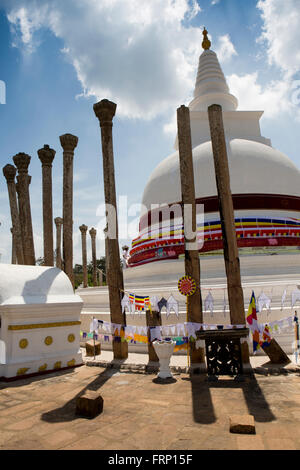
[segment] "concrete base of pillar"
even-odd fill
[[[88,357],[97,356],[101,354],[101,345],[100,341],[92,340],[85,342],[86,352],[86,356]]]
[[[243,369],[243,373],[246,374],[250,374],[253,372],[252,369],[250,362],[249,347],[248,343],[246,338],[241,338],[241,352]]]
[[[189,352],[191,365],[194,364],[203,364],[203,366],[206,370],[205,353],[205,348],[199,347],[200,348],[196,348],[196,346],[194,342],[192,343],[190,343],[190,348]]]
[[[126,342],[118,342],[114,340],[113,343],[113,349],[114,359],[127,359],[128,357],[128,343]]]
[[[159,361],[157,361],[149,360],[148,364],[146,366],[146,372],[152,373],[154,372],[158,372],[159,368]]]
[[[207,372],[207,370],[206,363],[201,362],[197,363],[196,362],[190,364],[190,373],[191,375],[206,374]]]

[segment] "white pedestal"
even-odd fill
[[[157,378],[164,379],[171,378],[173,377],[169,366],[171,357],[173,353],[176,342],[174,341],[154,341],[152,344],[159,359],[160,369]]]

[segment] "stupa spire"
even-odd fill
[[[209,50],[211,46],[211,42],[208,38],[208,32],[204,26],[203,34],[202,32],[204,38],[202,44],[202,48],[205,50]]]
[[[203,29],[203,39],[202,46],[204,50],[200,56],[199,61],[198,70],[194,92],[194,98],[188,107],[192,110],[199,111],[207,111],[208,106],[215,104],[220,104],[224,111],[229,111],[236,110],[238,105],[237,99],[231,94],[217,56],[215,52],[210,49],[211,45],[206,28]]]

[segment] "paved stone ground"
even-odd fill
[[[164,384],[156,383],[155,375],[97,367],[84,366],[69,371],[62,371],[38,378],[31,378],[9,383],[0,382],[0,449],[18,450],[23,449],[72,449],[119,450],[123,449],[178,450],[211,449],[264,450],[300,450],[300,374],[296,372],[286,375],[254,375],[241,384],[225,378],[216,383],[206,382],[206,376],[181,374],[174,375],[173,383]],[[75,398],[86,389],[99,391],[104,399],[104,412],[92,420],[75,416]],[[229,433],[229,418],[230,414],[251,414],[255,417],[256,435],[239,435]]]

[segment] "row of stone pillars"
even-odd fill
[[[11,231],[12,235],[12,264],[35,265],[35,256],[32,223],[30,202],[29,185],[32,177],[28,175],[28,168],[31,160],[30,156],[24,153],[20,153],[13,157],[14,165],[8,164],[2,169],[7,182],[12,223]],[[74,151],[78,142],[78,138],[70,134],[66,134],[60,137],[60,141],[63,148],[63,218],[59,217],[54,219],[56,227],[56,267],[64,269],[74,285],[73,274],[73,167]],[[53,219],[52,196],[52,166],[56,152],[47,145],[37,151],[42,167],[42,184],[43,220],[44,266],[54,266],[54,261]],[[96,262],[96,231],[93,227],[90,232],[92,243],[93,283],[96,287],[98,276],[100,284],[103,284],[102,272],[98,272]],[[80,227],[83,239],[83,252],[84,286],[87,287],[87,272],[86,249],[84,254],[84,225]],[[63,257],[60,249],[63,240]]]
[[[24,153],[19,153],[12,158],[15,165],[8,164],[2,169],[7,182],[12,225],[12,261],[19,264],[32,265],[36,264],[34,245],[29,188],[31,177],[28,173],[28,168],[31,160],[30,156]],[[78,142],[78,138],[70,134],[65,134],[59,138],[63,149],[63,218],[57,217],[55,221],[57,230],[56,267],[63,268],[74,285],[73,274],[73,165],[74,151]],[[44,266],[54,266],[52,190],[52,165],[56,152],[46,144],[42,149],[38,150],[38,156],[42,164],[43,224],[44,256]],[[61,231],[63,227],[63,263],[61,253]]]
[[[245,316],[241,285],[240,273],[231,194],[225,141],[222,123],[222,108],[211,107],[209,111],[209,117],[213,146],[213,150],[218,191],[224,243],[224,255],[227,278],[231,320],[232,324],[245,324]],[[177,110],[179,152],[182,198],[182,204],[189,204],[192,208],[192,215],[191,219],[194,235],[193,240],[185,240],[185,272],[196,281],[197,289],[189,304],[188,315],[189,322],[203,323],[200,281],[200,267],[198,250],[195,246],[192,250],[187,248],[187,244],[197,241],[196,213],[192,148],[189,109],[183,106]],[[107,278],[111,317],[111,322],[126,326],[126,315],[122,313],[121,300],[124,291],[123,274],[120,265],[120,259],[118,239],[118,227],[117,218],[111,217],[111,212],[107,211],[107,230],[109,234],[112,223],[115,230],[116,238],[112,239],[109,236],[106,240],[106,254],[108,261]],[[116,111],[116,104],[105,99],[94,105],[95,113],[100,122],[102,142],[103,167],[105,202],[114,208],[117,215],[114,170],[114,163],[112,133],[112,121]],[[114,337],[113,344],[114,358],[125,359],[128,354],[128,346],[126,342],[119,342]],[[196,348],[194,343],[191,353],[191,364],[204,364],[205,358],[204,347]],[[161,317],[155,313],[150,319],[147,311],[147,323],[152,326],[161,323]],[[249,362],[249,352],[244,350],[244,362]]]
[[[103,285],[103,274],[101,270],[97,268],[96,247],[96,237],[97,233],[96,229],[92,228],[89,232],[91,237],[92,251],[93,277],[92,282],[94,286]],[[82,258],[83,280],[83,287],[86,288],[88,287],[88,281],[87,258],[87,247],[86,236],[88,228],[87,226],[83,224],[79,228],[81,232],[82,250]],[[97,280],[99,276],[99,281]]]

